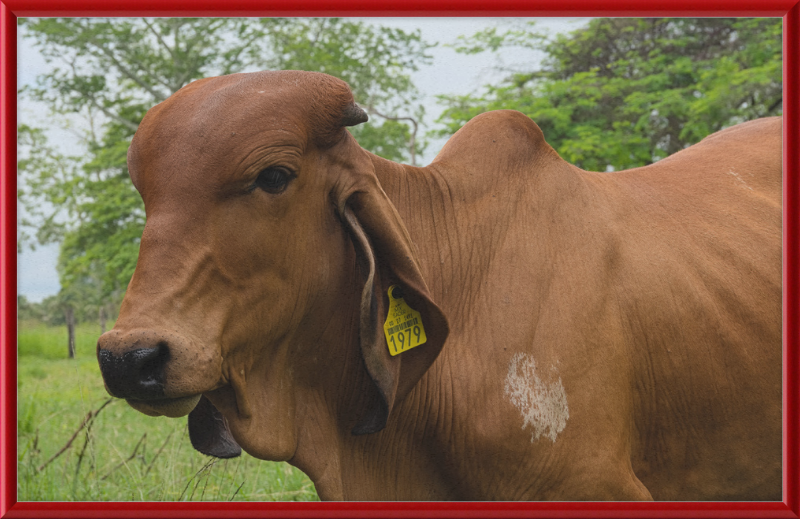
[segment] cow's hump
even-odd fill
[[[546,142],[542,131],[531,119],[520,112],[512,110],[497,110],[478,115],[461,128],[445,145],[431,164],[446,164],[477,171],[506,171],[523,168],[544,157],[560,159],[556,151]]]

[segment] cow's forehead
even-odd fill
[[[195,138],[204,140],[226,131],[256,131],[271,125],[280,125],[288,122],[301,123],[307,105],[308,89],[300,86],[309,87],[307,79],[301,83],[301,78],[286,74],[257,74],[238,74],[207,79],[194,82],[180,90],[168,99],[149,111],[137,132],[136,145],[159,144],[174,140],[189,141]]]
[[[186,165],[203,157],[203,164],[213,162],[223,155],[230,157],[233,137],[237,143],[246,143],[248,138],[271,132],[279,132],[296,141],[296,145],[304,147],[318,127],[328,123],[332,115],[347,99],[353,100],[349,87],[342,81],[323,74],[297,71],[279,71],[238,74],[204,79],[191,83],[149,111],[143,120],[131,145],[129,156],[132,178],[140,174],[137,170],[170,167],[176,162]]]

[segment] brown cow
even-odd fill
[[[614,173],[587,173],[563,161],[530,119],[512,110],[481,114],[454,135],[429,167],[417,168],[389,162],[362,149],[344,127],[366,121],[345,83],[322,74],[288,71],[233,75],[196,81],[149,111],[129,147],[130,177],[143,198],[147,216],[138,263],[114,329],[99,338],[98,357],[108,391],[148,415],[188,416],[192,444],[203,453],[229,458],[243,450],[264,460],[286,460],[310,475],[322,499],[683,500],[780,500],[782,495],[781,290],[781,118],[764,119],[732,127],[651,166]],[[424,330],[426,342],[394,356],[388,350],[421,342]]]

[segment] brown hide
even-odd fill
[[[206,454],[228,458],[242,449],[262,459],[287,460],[310,475],[322,499],[679,500],[780,500],[781,492],[781,119],[762,119],[730,128],[651,166],[614,173],[589,173],[563,162],[531,120],[514,111],[481,114],[454,135],[429,167],[415,168],[386,161],[361,149],[342,126],[365,120],[344,83],[319,73],[274,72],[235,75],[196,81],[148,112],[128,152],[131,178],[145,201],[147,220],[138,263],[115,327],[98,341],[98,357],[108,390],[149,415],[188,416],[192,444]],[[421,313],[428,342],[392,358],[383,335],[390,285],[401,285],[407,303]]]

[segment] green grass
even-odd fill
[[[37,321],[24,321],[19,323],[18,336],[18,353],[20,357],[32,356],[44,359],[67,359],[68,354],[66,326],[56,327],[51,327]],[[93,357],[97,339],[100,333],[100,327],[96,324],[83,324],[76,326],[76,357]],[[113,327],[113,321],[108,325]]]
[[[34,323],[20,323],[18,370],[18,501],[305,501],[318,499],[313,484],[303,473],[287,464],[262,461],[243,453],[241,457],[229,460],[217,460],[198,453],[190,445],[185,418],[148,417],[132,409],[123,401],[114,399],[100,411],[88,426],[80,430],[69,447],[52,461],[47,462],[62,449],[80,426],[87,414],[101,407],[108,400],[94,354],[99,326],[79,325],[76,335],[76,359],[67,359],[66,327],[49,327]]]

